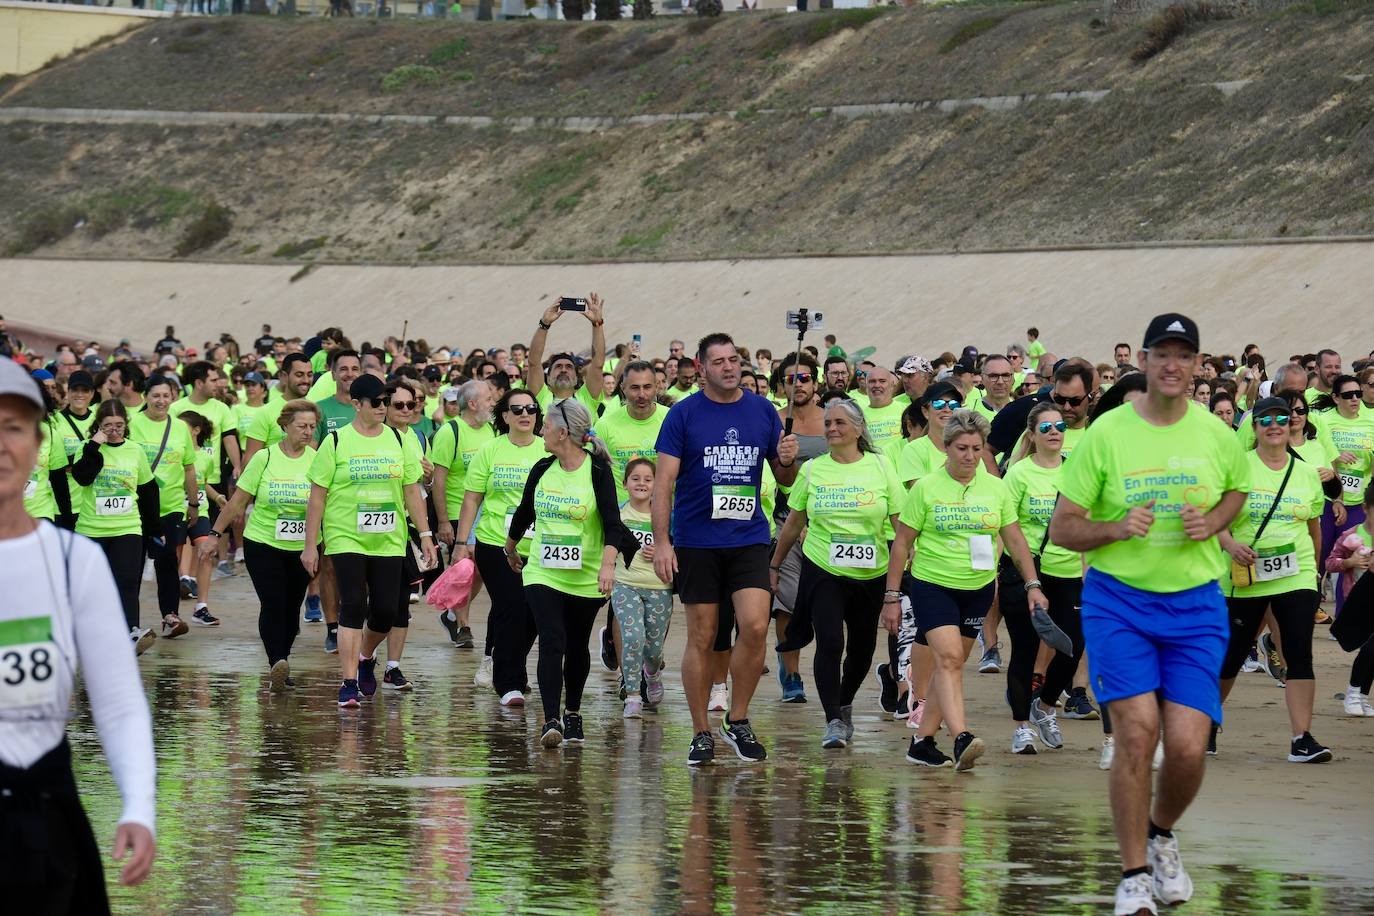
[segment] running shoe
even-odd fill
[[[563,741],[563,737],[562,724],[556,719],[550,719],[544,724],[541,736],[540,742],[543,747],[549,749],[557,748]]]
[[[1330,625],[1334,619],[1322,609],[1318,608],[1314,615],[1314,623],[1318,625]]]
[[[493,684],[494,661],[492,656],[488,655],[484,655],[479,664],[473,680],[474,685],[480,687],[491,687]]]
[[[776,651],[777,671],[777,676],[781,688],[785,691],[787,687],[787,674],[782,652]],[[766,667],[764,673],[768,673]]]
[[[954,770],[959,771],[965,771],[971,769],[977,760],[985,751],[985,745],[982,739],[978,738],[968,731],[963,731],[954,740]]]
[[[194,611],[193,616],[193,620],[196,624],[207,627],[217,627],[221,623],[220,619],[212,615],[207,606],[201,606]]]
[[[418,604],[421,599],[421,594],[418,588],[417,588],[409,593],[409,604]]]
[[[910,691],[900,694],[897,700],[895,708],[892,714],[894,719],[899,720],[907,719],[911,712],[909,704]]]
[[[1214,722],[1210,727],[1208,743],[1206,751],[1206,756],[1214,757],[1218,755],[1217,742],[1217,735],[1219,731],[1219,727]]]
[[[408,692],[413,689],[413,685],[403,674],[399,666],[389,667],[385,670],[383,678],[383,684],[386,688],[402,692]]]
[[[339,708],[358,708],[360,704],[359,698],[360,694],[357,680],[344,680],[339,690],[338,701]]]
[[[1329,762],[1333,756],[1330,750],[1315,740],[1309,732],[1304,732],[1300,738],[1292,741],[1288,761],[1298,763],[1316,763]]]
[[[214,568],[212,572],[212,580],[218,580],[235,576],[236,574],[231,563],[227,560],[221,560]]]
[[[1259,637],[1257,644],[1257,654],[1266,671],[1276,682],[1285,683],[1287,678],[1286,667],[1282,664],[1280,656],[1270,633],[1266,632]]]
[[[852,741],[855,731],[853,723],[853,704],[840,707],[840,719],[844,722],[846,729],[846,741]]]
[[[133,645],[136,656],[142,655],[156,640],[156,634],[149,628],[132,627],[130,633],[131,641]]]
[[[1030,705],[1030,722],[1036,729],[1039,739],[1049,749],[1061,749],[1063,745],[1062,733],[1057,723],[1057,715],[1053,712],[1043,712],[1039,701],[1033,701]]]
[[[375,669],[377,662],[375,656],[370,658],[360,658],[358,662],[358,685],[361,692],[366,698],[374,695],[377,689],[377,680],[375,674]]]
[[[197,597],[197,588],[195,579],[187,576],[181,576],[179,581],[180,587],[180,596],[182,600],[189,600]]]
[[[896,679],[891,675],[889,663],[881,663],[875,667],[875,675],[880,688],[880,706],[883,712],[890,714],[894,713],[897,707],[898,695],[898,685]]]
[[[234,557],[234,562],[240,564],[245,562],[244,548],[240,546],[235,550]]]
[[[713,684],[708,703],[708,712],[724,712],[728,710],[729,696],[727,684]]]
[[[766,750],[756,737],[748,720],[744,719],[736,722],[731,722],[727,714],[721,728],[721,733],[726,742],[733,748],[739,759],[749,762],[758,762],[766,759]]]
[[[1171,907],[1189,901],[1193,893],[1193,884],[1181,862],[1177,838],[1159,836],[1147,840],[1147,856],[1152,872],[1154,894],[1162,902]]]
[[[701,731],[695,735],[690,745],[687,761],[689,766],[699,766],[712,763],[714,759],[714,740],[712,734],[708,731]]]
[[[1361,694],[1361,702],[1364,716],[1369,717],[1374,717],[1374,705],[1371,705],[1368,694]]]
[[[912,709],[907,719],[907,726],[912,729],[919,729],[926,706],[926,700],[922,697]]]
[[[783,703],[795,704],[806,703],[807,698],[800,672],[794,672],[785,676],[782,698]]]
[[[458,639],[458,625],[456,617],[451,617],[449,611],[445,610],[438,613],[438,620],[441,625],[448,633],[451,642],[456,646]]]
[[[938,748],[932,735],[922,738],[912,737],[906,756],[906,760],[917,765],[935,768],[949,767],[953,765],[953,761]]]
[[[656,670],[651,671],[649,665],[644,665],[642,671],[643,700],[650,706],[657,706],[662,702],[665,692],[661,672],[661,667]]]
[[[169,639],[184,635],[189,632],[189,627],[178,615],[172,614],[163,618],[162,623],[162,637]]]
[[[1363,702],[1358,687],[1352,685],[1347,687],[1345,694],[1343,696],[1343,706],[1345,714],[1349,716],[1362,717],[1365,715]]]
[[[469,626],[462,626],[458,628],[456,639],[454,641],[454,647],[462,649],[474,649],[475,639],[473,632]]]
[[[1079,720],[1100,720],[1100,714],[1098,710],[1094,708],[1084,688],[1074,688],[1063,704],[1063,714],[1065,718]]]
[[[1122,878],[1116,891],[1114,910],[1115,916],[1137,916],[1141,913],[1157,914],[1158,910],[1154,901],[1154,890],[1153,879],[1149,873],[1141,873]]]
[[[985,650],[982,655],[980,660],[978,669],[979,673],[990,674],[996,674],[1001,672],[1002,668],[1002,660],[998,645],[994,644],[993,646]]]
[[[822,748],[827,749],[844,749],[847,745],[847,730],[843,719],[836,718],[829,721],[822,740]]]
[[[599,632],[600,660],[604,669],[608,671],[615,671],[619,669],[620,665],[619,659],[616,654],[611,632],[609,627],[603,626]]]
[[[566,711],[563,720],[564,742],[582,744],[585,740],[583,719],[579,713],[571,711]]]
[[[269,688],[272,693],[279,693],[286,689],[290,673],[289,662],[285,659],[280,659],[271,666],[269,677]]]
[[[1036,755],[1037,753],[1034,743],[1035,733],[1028,724],[1017,725],[1013,735],[1011,750],[1013,754],[1024,755]]]
[[[327,654],[336,654],[338,650],[337,632],[337,628],[327,628],[326,637],[324,643],[324,649]]]
[[[1244,662],[1241,669],[1242,673],[1249,673],[1264,672],[1266,667],[1259,661],[1256,651],[1253,647]]]
[[[306,608],[304,614],[304,621],[308,623],[317,623],[323,621],[322,607],[319,596],[315,595],[311,595],[306,597]]]
[[[523,707],[525,704],[525,698],[523,693],[517,690],[513,690],[507,692],[501,696],[499,701],[501,706],[510,708],[515,707]]]
[[[1114,740],[1111,735],[1104,736],[1099,763],[1100,770],[1110,770],[1114,757]]]
[[[623,710],[623,718],[628,719],[636,719],[641,718],[643,709],[643,702],[638,695],[633,695],[625,698]]]

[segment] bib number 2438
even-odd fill
[[[750,486],[714,486],[712,490],[712,519],[718,520],[725,519],[749,521],[753,519],[756,510],[757,498],[755,489]]]

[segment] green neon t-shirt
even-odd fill
[[[884,407],[875,407],[864,401],[858,401],[867,423],[870,440],[879,451],[883,452],[889,444],[902,438],[901,418],[905,408],[894,400]]]
[[[68,463],[66,454],[55,440],[48,425],[40,427],[40,444],[34,469],[25,485],[23,493],[23,502],[25,513],[34,518],[54,519],[57,507],[48,472],[65,468]]]
[[[623,482],[626,465],[636,458],[656,459],[656,443],[660,429],[668,413],[668,408],[655,404],[655,410],[647,419],[637,420],[624,408],[609,409],[603,417],[596,421],[595,430],[606,445],[611,459],[618,501],[622,503],[629,498]]]
[[[328,490],[323,522],[323,536],[327,554],[360,553],[375,556],[404,556],[407,544],[404,486],[419,482],[422,472],[418,439],[412,436],[401,436],[392,428],[382,427],[375,436],[365,436],[351,425],[324,439],[314,457],[308,472],[308,480]]]
[[[68,467],[80,458],[81,451],[95,419],[95,410],[90,410],[84,418],[76,418],[64,410],[53,413],[48,421],[49,431],[57,448],[65,455]],[[69,502],[74,514],[78,511],[83,489],[68,473]]]
[[[481,516],[475,528],[477,540],[490,546],[504,547],[512,516],[521,499],[530,469],[545,453],[542,441],[536,437],[526,446],[518,446],[506,435],[500,435],[481,446],[468,467],[464,483],[466,491],[481,493],[483,497]],[[530,532],[525,532],[519,540],[517,551],[523,556],[528,556],[530,548]]]
[[[592,462],[588,456],[576,470],[566,471],[556,460],[542,475],[534,491],[535,531],[522,576],[524,585],[544,585],[566,594],[589,598],[601,597],[598,578],[604,544],[602,520],[597,508],[591,478]]]
[[[863,452],[857,462],[842,465],[827,453],[807,461],[790,491],[788,504],[791,509],[806,511],[807,531],[802,554],[820,568],[837,577],[867,580],[886,575],[889,551],[890,517],[899,513],[908,496],[889,460],[877,454]]]
[[[254,497],[254,506],[243,531],[246,539],[287,551],[298,552],[303,549],[306,532],[306,520],[311,484],[308,474],[315,457],[315,450],[307,448],[299,457],[291,458],[278,445],[256,452],[241,475],[237,486]]]
[[[337,384],[331,373],[325,372],[316,379],[304,397],[315,402],[335,397],[338,389]]]
[[[261,409],[256,412],[246,431],[247,438],[257,440],[270,447],[281,441],[284,437],[284,430],[277,424],[286,400],[269,400]],[[244,446],[246,451],[247,444],[245,441]]]
[[[1016,508],[1005,482],[980,468],[969,485],[962,484],[950,476],[946,467],[941,465],[919,480],[912,488],[898,520],[917,533],[912,571],[914,577],[923,581],[963,590],[975,590],[986,586],[996,578],[997,541],[1001,528],[1017,522]]]
[[[1255,533],[1273,505],[1287,468],[1275,471],[1268,467],[1254,450],[1245,455],[1249,478],[1249,490],[1246,501],[1229,528],[1236,542],[1254,547],[1259,557],[1252,568],[1253,584],[1227,591],[1238,598],[1264,597],[1299,590],[1316,590],[1317,573],[1316,550],[1308,526],[1309,519],[1320,518],[1325,502],[1320,480],[1315,469],[1302,461],[1295,461],[1283,494],[1259,541],[1255,542]]]
[[[1349,452],[1357,460],[1352,464],[1335,463],[1335,468],[1342,485],[1342,501],[1348,506],[1357,506],[1362,503],[1364,490],[1370,484],[1371,468],[1374,463],[1374,415],[1362,411],[1353,419],[1347,419],[1334,410],[1322,415],[1319,421],[1320,435],[1328,438],[1336,453]]]
[[[142,525],[137,503],[137,487],[153,480],[147,459],[141,447],[127,440],[119,445],[104,444],[99,447],[104,463],[92,485],[83,489],[75,532],[90,537],[110,537],[142,533]]]
[[[437,467],[441,466],[447,469],[445,488],[446,504],[450,521],[457,521],[465,491],[465,481],[467,470],[476,454],[483,445],[496,437],[495,428],[489,423],[483,423],[475,429],[460,417],[445,422],[434,435],[430,451],[430,461]]]
[[[169,409],[169,414],[174,417],[179,417],[188,411],[194,411],[207,419],[212,427],[210,444],[205,447],[213,452],[212,469],[206,481],[214,485],[220,482],[220,470],[222,463],[222,437],[226,431],[237,432],[237,420],[231,407],[214,398],[208,398],[205,403],[196,406],[188,396],[175,401]],[[266,413],[266,407],[258,413]]]
[[[598,411],[604,401],[603,397],[592,398],[586,387],[582,385],[577,388],[573,397],[587,408],[594,423],[598,420]],[[536,398],[538,404],[544,416],[547,416],[555,399],[551,387],[546,384],[540,390]]]
[[[162,421],[153,420],[144,412],[137,412],[130,417],[128,438],[141,447],[150,466],[155,459],[158,463],[153,472],[159,487],[159,514],[165,516],[174,513],[186,514],[188,495],[185,491],[185,467],[196,463],[197,448],[187,424],[169,415]],[[164,432],[166,436],[166,447],[162,448]],[[159,448],[163,451],[158,459]]]
[[[245,400],[241,400],[233,408],[235,419],[235,427],[241,443],[246,445],[247,432],[256,413],[266,406],[266,401],[263,405],[255,406],[251,405]]]
[[[1029,458],[1011,467],[1004,479],[1016,507],[1019,523],[1030,550],[1040,557],[1040,569],[1042,573],[1061,578],[1080,578],[1083,572],[1081,555],[1066,550],[1045,539],[1045,534],[1053,514],[1059,491],[1058,486],[1063,464],[1050,468],[1042,467]],[[1039,549],[1043,541],[1045,545],[1043,552]]]
[[[1248,473],[1244,455],[1230,429],[1205,410],[1188,409],[1180,420],[1166,427],[1152,425],[1140,417],[1132,403],[1104,414],[1086,431],[1060,476],[1060,493],[1088,512],[1090,520],[1117,521],[1124,517],[1130,507],[1153,501],[1154,521],[1146,537],[1110,543],[1085,554],[1089,565],[1135,588],[1160,593],[1181,591],[1219,580],[1230,564],[1215,538],[1196,543],[1184,534],[1180,510],[1186,502],[1204,513],[1216,506],[1226,492],[1247,490]]]
[[[935,468],[942,467],[946,460],[946,455],[937,448],[929,436],[923,436],[904,445],[898,455],[896,470],[899,479],[904,483],[917,481],[931,473]]]

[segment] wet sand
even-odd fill
[[[337,657],[322,652],[323,624],[303,624],[292,662],[298,688],[280,697],[268,694],[251,584],[241,575],[214,583],[213,606],[225,625],[156,644],[140,661],[154,716],[159,768],[159,859],[150,882],[137,889],[110,888],[117,913],[548,912],[784,912],[1107,913],[1118,874],[1096,721],[1062,721],[1066,748],[1025,758],[1010,755],[1004,677],[966,672],[970,724],[990,746],[971,773],[917,769],[902,760],[910,731],[880,712],[872,679],[855,702],[855,746],[839,752],[820,749],[823,720],[805,652],[802,667],[811,702],[783,706],[776,676],[764,677],[750,715],[770,754],[762,766],[740,763],[720,741],[716,766],[695,773],[683,764],[692,731],[677,674],[684,639],[680,608],[669,638],[666,702],[639,721],[621,719],[616,677],[594,662],[583,707],[587,744],[553,751],[538,748],[538,691],[525,712],[502,710],[491,692],[471,685],[481,650],[454,650],[429,607],[419,603],[402,666],[416,688],[408,695],[382,690],[358,712],[336,709]],[[1374,718],[1345,718],[1333,694],[1345,686],[1349,659],[1319,626],[1316,639],[1317,707],[1313,733],[1336,752],[1332,764],[1289,765],[1283,693],[1265,674],[1243,674],[1227,708],[1227,724],[1199,799],[1178,830],[1197,892],[1183,913],[1374,913],[1370,844],[1374,836]],[[83,700],[71,727],[83,793],[102,848],[107,848],[120,807]],[[480,647],[488,603],[482,595],[473,613]],[[151,584],[144,584],[144,623],[156,618]]]

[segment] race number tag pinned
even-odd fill
[[[394,504],[360,504],[357,515],[357,532],[363,534],[382,534],[395,532],[397,528],[397,513]]]
[[[991,535],[981,534],[974,534],[969,537],[969,545],[971,569],[979,571],[989,571],[995,568],[993,541]]]
[[[872,537],[848,537],[836,535],[831,538],[828,552],[830,565],[839,568],[860,568],[871,569],[876,567],[876,539]]]
[[[515,511],[514,506],[507,510],[504,521],[504,533],[509,537]],[[520,540],[525,540],[533,537],[535,532],[534,524],[531,524],[521,536]]]
[[[1342,487],[1342,491],[1347,494],[1358,495],[1362,494],[1364,487],[1364,482],[1362,477],[1348,473],[1339,473],[1338,476]]]
[[[1288,544],[1256,549],[1257,558],[1254,565],[1256,581],[1270,581],[1295,576],[1299,571],[1295,544]]]
[[[305,541],[306,522],[303,516],[280,515],[277,520],[275,530],[275,536],[277,540],[286,541]]]
[[[649,547],[654,545],[654,538],[651,525],[645,522],[631,522],[624,523],[639,543],[641,547]]]
[[[54,677],[58,651],[51,637],[51,617],[39,616],[0,622],[0,710],[18,711],[27,708],[55,705],[58,701],[58,678]]]
[[[202,512],[206,511],[208,506],[208,499],[206,490],[202,488],[197,492],[197,502],[198,510]]]
[[[744,486],[712,486],[712,520],[726,519],[748,521],[754,518],[757,502],[756,490],[752,487],[744,484]]]
[[[26,481],[23,492],[23,499],[31,499],[36,495],[38,487],[38,480],[32,477]]]
[[[119,516],[131,514],[134,510],[134,498],[130,495],[115,495],[111,494],[103,495],[97,494],[95,501],[97,516]]]
[[[545,568],[558,569],[580,569],[582,565],[582,545],[580,535],[546,535],[540,540],[539,551],[540,565]]]

